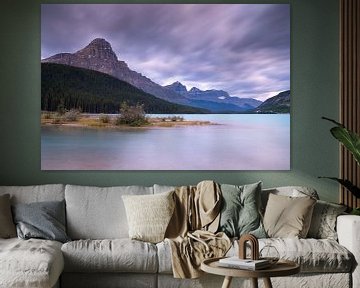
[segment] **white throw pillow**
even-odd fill
[[[122,196],[126,212],[129,229],[129,238],[154,243],[161,242],[164,238],[165,233],[173,213],[175,205],[175,202],[173,196],[174,191],[152,195],[126,195]]]

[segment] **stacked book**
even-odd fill
[[[237,256],[227,258],[223,258],[219,260],[219,266],[231,268],[243,269],[250,270],[258,270],[267,268],[271,266],[271,262],[269,260],[265,259],[256,260],[246,259],[241,259]]]

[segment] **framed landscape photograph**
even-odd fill
[[[290,4],[41,4],[41,170],[290,170]]]

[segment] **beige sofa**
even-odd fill
[[[205,275],[198,279],[173,279],[172,274],[170,246],[165,242],[154,244],[128,239],[128,228],[122,195],[138,195],[159,193],[171,190],[173,187],[156,185],[149,187],[138,186],[110,187],[102,187],[59,185],[19,186],[0,186],[0,195],[10,194],[12,203],[26,203],[44,201],[59,201],[65,199],[66,207],[67,232],[72,241],[63,244],[58,242],[38,239],[22,240],[16,238],[8,239],[0,239],[0,288],[21,287],[87,287],[124,287],[129,288],[136,287],[221,287],[222,277],[211,275]],[[271,239],[260,239],[260,246],[270,244],[276,247],[281,257],[297,261],[301,266],[301,273],[294,276],[276,278],[272,279],[274,287],[360,287],[360,271],[356,264],[360,259],[360,216],[342,215],[337,218],[338,241],[326,239]],[[293,187],[278,188],[263,190],[263,201],[265,205],[268,192],[284,195],[292,195]],[[244,284],[246,288],[250,283],[243,279],[234,279],[233,286]],[[237,254],[237,243],[235,242],[227,255]],[[316,194],[316,192],[302,187],[296,187]]]

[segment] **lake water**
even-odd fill
[[[189,126],[164,128],[107,129],[53,126],[42,126],[41,131],[41,170],[290,170],[290,114],[228,114],[180,115],[187,120],[197,120],[210,121],[221,125]]]

